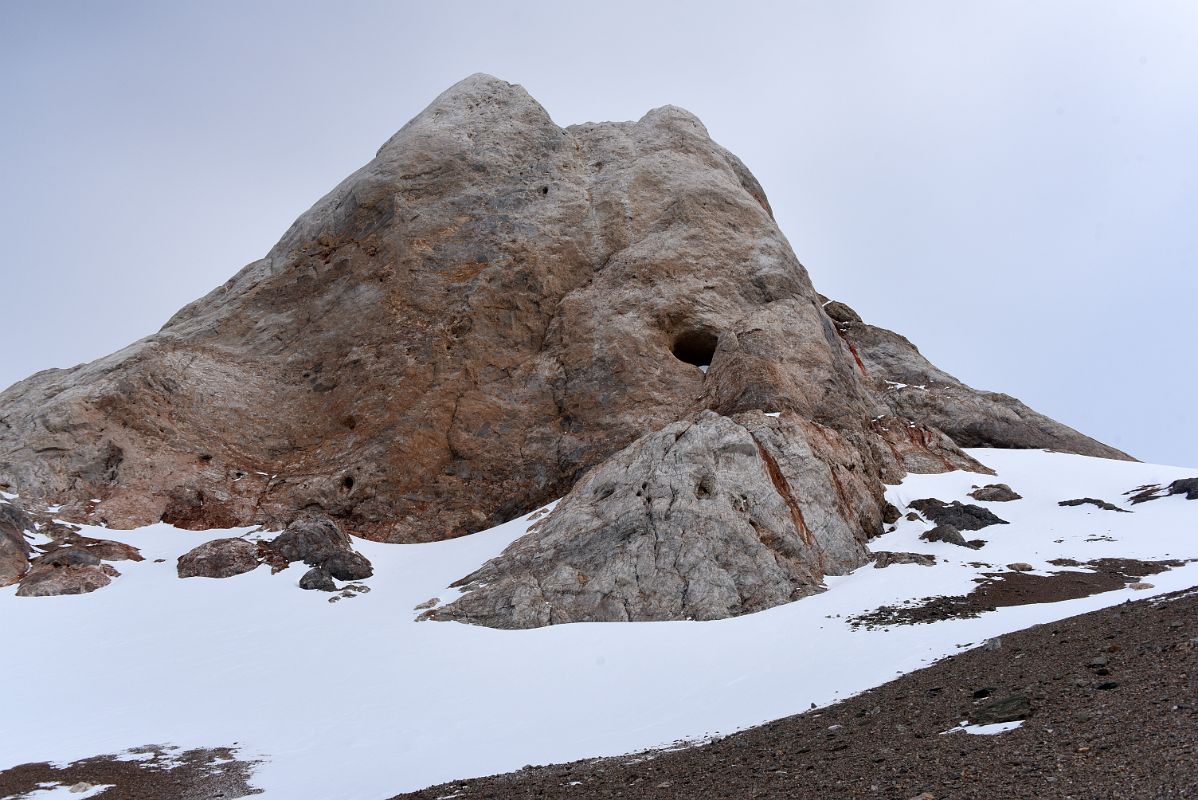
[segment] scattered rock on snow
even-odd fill
[[[299,583],[299,588],[307,590],[332,591],[336,591],[337,587],[331,576],[323,569],[319,567],[313,567],[300,578]]]
[[[1143,485],[1123,494],[1132,496],[1130,501],[1133,505],[1169,496],[1183,494],[1187,500],[1198,500],[1198,477],[1193,478],[1179,479],[1172,482],[1168,487],[1152,484]]]
[[[113,577],[120,575],[113,568],[104,565],[58,566],[48,564],[41,564],[33,567],[21,580],[16,594],[20,597],[35,597],[82,594],[91,592],[108,585]]]
[[[909,502],[909,506],[916,509],[926,518],[934,523],[949,525],[959,530],[977,530],[996,524],[1009,524],[992,512],[982,507],[957,501],[948,504],[933,497]]]
[[[182,578],[195,577],[224,578],[250,571],[260,566],[257,543],[238,538],[220,538],[202,544],[179,557],[177,567],[178,576]]]
[[[1088,498],[1082,498],[1060,501],[1058,505],[1064,507],[1074,507],[1086,504],[1093,505],[1104,510],[1126,513],[1132,513],[1108,502],[1098,499]]]
[[[916,564],[924,566],[933,566],[936,562],[936,556],[918,553],[906,552],[875,551],[874,556],[874,567],[879,569],[898,564]]]
[[[988,484],[969,493],[971,498],[981,501],[992,502],[1007,502],[1022,499],[1022,496],[1013,491],[1007,484]]]
[[[920,535],[920,539],[931,542],[943,542],[973,549],[978,549],[985,544],[984,540],[965,540],[962,534],[951,524],[940,524]]]

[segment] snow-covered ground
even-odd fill
[[[525,531],[526,518],[460,540],[424,545],[356,544],[376,567],[369,594],[329,604],[327,594],[296,589],[301,565],[272,576],[266,568],[225,580],[177,579],[174,559],[200,542],[230,533],[180,531],[161,524],[129,532],[83,531],[139,546],[147,561],[116,563],[123,576],[94,594],[68,597],[16,598],[14,586],[0,590],[0,672],[8,688],[0,734],[0,769],[30,761],[69,761],[147,744],[171,744],[184,748],[238,745],[244,757],[265,759],[252,778],[268,798],[376,798],[453,779],[511,770],[526,765],[618,754],[733,730],[836,701],[999,634],[1121,602],[1198,584],[1198,562],[1149,578],[1153,590],[1127,589],[1060,603],[1003,608],[976,618],[875,630],[851,629],[846,618],[884,605],[939,594],[966,594],[974,587],[978,561],[1000,566],[1021,560],[1041,569],[1053,557],[1198,558],[1198,504],[1175,496],[1136,506],[1131,514],[1056,505],[1059,500],[1090,496],[1125,505],[1122,493],[1138,485],[1194,476],[1198,471],[1030,451],[974,450],[970,453],[999,472],[997,478],[961,472],[911,477],[888,493],[895,505],[923,497],[964,500],[972,485],[1002,481],[1024,496],[1023,501],[983,504],[1011,523],[967,535],[989,541],[980,551],[918,540],[927,523],[901,521],[896,530],[871,543],[873,549],[933,553],[943,561],[935,566],[899,565],[828,579],[828,592],[732,621],[580,624],[523,631],[499,631],[452,623],[416,622],[413,607],[433,597],[450,598],[446,588]]]

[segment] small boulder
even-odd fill
[[[1018,694],[1011,694],[990,702],[973,711],[969,715],[970,722],[975,725],[985,725],[1023,720],[1033,715],[1033,708],[1030,700],[1026,695]]]
[[[932,542],[944,542],[964,547],[969,547],[968,543],[958,529],[951,525],[947,524],[940,524],[919,536],[921,540]]]
[[[355,551],[350,550],[339,553],[324,561],[323,568],[333,577],[341,581],[361,580],[371,577],[373,573],[372,566],[368,559]]]
[[[935,556],[925,554],[909,552],[899,552],[879,551],[874,553],[874,567],[879,569],[898,564],[916,564],[924,566],[934,566],[936,562]]]
[[[1193,478],[1181,479],[1172,482],[1169,487],[1169,495],[1173,495],[1184,494],[1187,500],[1198,500],[1198,477]]]
[[[95,565],[67,566],[57,566],[50,564],[37,564],[22,579],[16,595],[20,597],[36,597],[81,594],[92,592],[109,584],[115,570]]]
[[[240,538],[223,538],[207,542],[187,552],[178,559],[177,571],[180,578],[197,577],[224,578],[250,571],[259,566],[258,551],[257,544]]]
[[[987,502],[1007,502],[1022,499],[1022,496],[1013,491],[1007,484],[990,484],[970,492],[969,496],[974,499]]]
[[[1007,568],[1016,572],[1029,572],[1034,570],[1034,568],[1031,564],[1024,562],[1016,562],[1007,565]]]
[[[333,591],[338,590],[332,578],[324,569],[317,567],[313,567],[300,578],[299,587],[306,590]]]

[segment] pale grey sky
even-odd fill
[[[450,84],[479,70],[525,86],[559,123],[638,118],[651,107],[674,103],[698,114],[716,139],[743,158],[765,187],[780,223],[821,292],[851,304],[869,321],[905,333],[938,365],[977,387],[1004,391],[1073,426],[1147,460],[1198,466],[1194,355],[1198,320],[1198,5],[1187,1],[986,2],[523,2],[79,2],[0,0],[0,258],[4,343],[0,387],[39,369],[91,360],[156,330],[174,311],[265,253],[293,220]]]

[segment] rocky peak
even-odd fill
[[[375,157],[302,215],[268,254],[175,315],[161,331],[93,364],[40,373],[0,394],[0,484],[63,506],[64,517],[128,528],[160,520],[195,529],[260,523],[280,528],[306,515],[324,515],[351,534],[392,541],[431,541],[484,529],[567,493],[585,472],[645,435],[706,410],[728,417],[751,412],[785,412],[832,432],[856,453],[869,480],[970,462],[943,433],[972,444],[978,421],[1001,413],[985,441],[1016,446],[1081,446],[1038,425],[1015,425],[1003,403],[977,404],[967,425],[945,418],[955,407],[896,402],[886,389],[886,354],[853,323],[834,323],[770,212],[763,190],[740,160],[714,142],[694,115],[667,105],[635,121],[559,127],[521,87],[476,74],[450,88],[384,144]],[[876,423],[886,413],[906,420],[892,430]],[[954,385],[955,398],[973,391]]]

